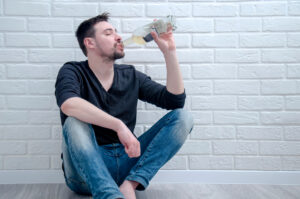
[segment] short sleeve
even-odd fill
[[[55,94],[58,107],[60,108],[64,101],[72,97],[81,97],[80,86],[80,79],[76,70],[73,66],[69,64],[65,64],[59,71],[57,77],[55,85]]]
[[[173,94],[168,91],[164,85],[160,84],[159,83],[152,80],[151,77],[141,72],[136,70],[136,75],[139,80],[139,99],[143,101],[148,102],[162,108],[169,110],[171,109],[182,108],[184,107],[185,101],[186,96],[185,91],[181,94]]]

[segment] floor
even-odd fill
[[[300,199],[300,185],[261,185],[223,184],[188,184],[176,183],[174,184],[150,184],[146,191],[136,191],[137,199],[209,199]],[[78,195],[73,192],[64,184],[20,184],[6,185],[0,184],[0,199],[72,199],[92,199],[92,197]]]

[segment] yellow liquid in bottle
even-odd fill
[[[141,45],[146,44],[146,43],[142,36],[133,36],[123,41],[123,45],[125,46],[129,45],[133,43],[139,44]]]

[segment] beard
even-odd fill
[[[117,51],[117,47],[118,43],[116,43],[115,45],[114,43],[113,52],[112,54],[106,54],[107,59],[110,60],[115,61],[115,60],[123,58],[125,55],[125,53],[123,52],[119,52]],[[97,43],[96,42],[97,48],[100,50],[101,49],[99,44]]]
[[[113,54],[111,54],[113,55],[108,57],[112,60],[120,59],[124,57],[125,55],[125,53],[121,52],[123,53],[118,52],[115,50]]]

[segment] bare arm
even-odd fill
[[[172,27],[168,27],[168,31],[158,36],[156,32],[151,33],[160,50],[161,50],[164,56],[166,62],[167,74],[167,84],[166,86],[168,91],[173,94],[182,94],[184,91],[184,86],[180,69],[178,61],[176,54],[176,47],[174,39],[172,32]]]
[[[61,106],[61,108],[62,112],[68,116],[71,116],[76,118],[82,121],[87,123],[96,125],[110,129],[111,129],[117,132],[121,125],[121,120],[110,115],[98,108],[89,102],[79,97],[74,97],[67,99]]]

